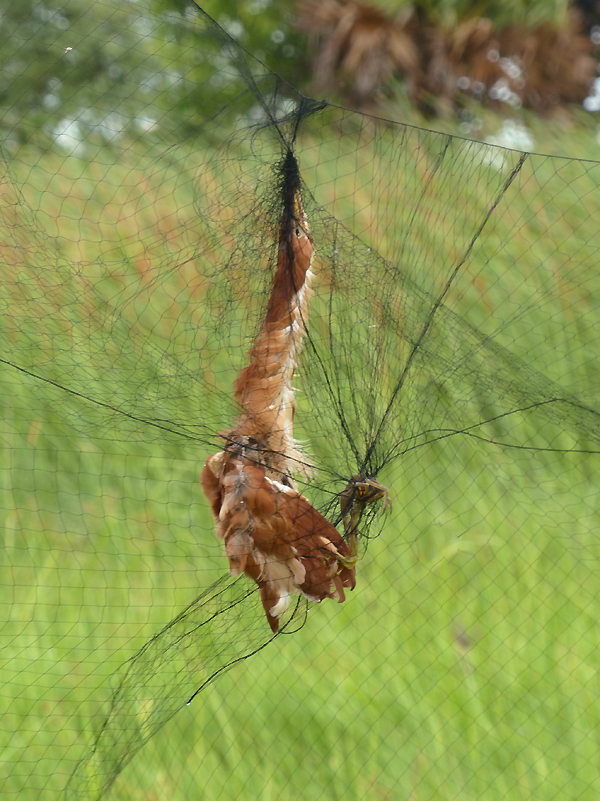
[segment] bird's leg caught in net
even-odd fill
[[[359,559],[358,546],[359,525],[365,506],[379,500],[383,499],[382,512],[393,509],[387,488],[373,477],[366,477],[359,475],[354,475],[340,496],[340,506],[344,528],[344,537],[348,544],[350,556],[344,558],[343,564],[348,567],[354,567]]]

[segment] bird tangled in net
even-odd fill
[[[277,269],[265,319],[251,353],[251,364],[242,371],[236,383],[235,396],[243,412],[235,428],[221,433],[227,443],[224,451],[209,457],[202,472],[201,483],[217,521],[217,535],[223,540],[233,577],[243,572],[254,580],[260,588],[262,602],[273,633],[277,633],[279,619],[289,605],[291,596],[301,592],[308,601],[319,602],[327,597],[345,601],[344,588],[355,589],[355,567],[358,557],[358,525],[364,504],[387,496],[387,490],[374,479],[354,476],[341,495],[341,506],[348,543],[342,538],[335,527],[298,492],[293,475],[298,470],[309,475],[311,466],[293,438],[293,422],[295,403],[292,380],[306,327],[312,263],[314,249],[300,195],[298,168],[292,152],[288,150],[283,167],[283,210],[279,234]]]
[[[293,476],[297,464],[306,470],[306,456],[298,449],[293,437],[293,420],[295,405],[292,380],[306,325],[312,261],[314,250],[301,200],[296,162],[290,150],[286,157],[283,173],[286,178],[278,247],[278,265],[264,323],[251,352],[251,364],[243,370],[236,383],[235,397],[244,413],[233,429],[222,433],[227,443],[224,451],[209,457],[202,472],[201,483],[217,521],[217,535],[223,540],[232,576],[243,572],[254,580],[260,588],[262,602],[273,633],[278,631],[279,619],[289,606],[291,596],[300,592],[311,602],[337,596],[341,603],[344,599],[344,588],[354,589],[356,549],[352,552],[333,525],[325,518],[298,492]]]
[[[433,668],[418,662],[428,650],[419,641],[403,666],[398,660],[412,634],[438,618],[440,593],[424,583],[411,594],[411,576],[422,570],[428,580],[450,564],[444,590],[470,610],[479,605],[493,635],[499,614],[537,618],[513,587],[514,572],[502,555],[540,548],[539,574],[553,575],[561,592],[527,594],[549,609],[563,597],[591,598],[599,567],[595,482],[600,468],[596,296],[600,164],[519,152],[384,121],[304,97],[248,53],[201,9],[177,22],[195,28],[194,46],[178,53],[177,80],[203,90],[203,117],[173,126],[165,146],[162,128],[147,142],[99,147],[87,179],[82,180],[78,153],[31,171],[21,152],[3,159],[1,248],[4,279],[0,290],[4,427],[15,477],[12,497],[4,496],[11,612],[4,631],[12,706],[40,736],[39,766],[26,775],[19,766],[0,788],[14,794],[38,783],[48,798],[106,799],[118,778],[128,798],[127,764],[173,718],[178,723],[187,706],[216,732],[217,752],[226,725],[203,704],[217,678],[276,641],[281,652],[309,619],[312,629],[288,664],[312,660],[311,643],[330,637],[323,675],[350,703],[374,686],[381,693],[405,672],[409,696]],[[459,649],[458,663],[446,668],[442,646],[431,660],[465,693],[489,665],[489,686],[519,714],[521,697],[495,685],[504,675],[491,651],[472,666],[462,629],[448,648]],[[595,657],[588,655],[566,689],[578,726],[588,726],[587,680]],[[152,9],[140,1],[143,39],[130,95],[159,78],[142,74],[150,46]],[[560,710],[555,741],[539,750],[558,757],[571,722]],[[369,543],[381,532],[375,517],[390,506],[395,503],[379,555]],[[373,677],[363,652],[380,636],[381,674]],[[47,743],[37,715],[61,723],[58,742]],[[351,692],[328,672],[348,663],[349,682],[362,674]],[[592,642],[593,626],[577,606],[582,642]],[[343,774],[363,769],[353,740]],[[314,695],[302,690],[296,714],[309,710]],[[106,112],[104,96],[79,123]],[[355,627],[355,640],[343,648],[334,642]],[[422,697],[444,708],[447,699],[426,690]],[[592,760],[581,799],[597,778]],[[387,749],[398,727],[381,734]],[[382,772],[395,762],[384,748]],[[569,659],[579,646],[560,642]],[[305,739],[294,730],[294,754]],[[422,603],[424,621],[410,618]],[[401,709],[396,694],[385,708]]]

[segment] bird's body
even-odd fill
[[[353,589],[355,585],[354,564],[348,546],[335,527],[297,491],[293,473],[309,474],[311,466],[293,436],[295,401],[292,380],[306,330],[314,247],[300,196],[296,162],[290,151],[284,166],[290,179],[283,191],[283,209],[280,221],[277,266],[265,318],[249,355],[251,360],[236,379],[234,395],[242,411],[233,429],[220,433],[226,440],[225,450],[208,457],[202,472],[201,485],[216,519],[217,536],[223,540],[231,574],[237,575],[243,572],[259,585],[263,604],[272,631],[277,632],[280,618],[294,594],[302,593],[309,600],[317,602],[329,597],[344,601],[344,588]]]
[[[203,490],[211,502],[216,521],[217,536],[223,540],[232,576],[243,572],[254,580],[260,588],[262,602],[272,631],[277,632],[279,619],[288,606],[292,596],[301,593],[309,600],[314,602],[336,597],[343,602],[345,588],[353,589],[355,585],[354,568],[344,566],[345,557],[350,555],[348,546],[335,527],[325,518],[296,490],[267,476],[264,468],[241,457],[224,451],[209,458],[203,469],[201,480]]]

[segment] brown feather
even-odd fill
[[[353,589],[355,585],[355,571],[343,566],[338,558],[349,556],[349,548],[338,531],[298,492],[267,477],[263,468],[243,461],[239,456],[224,452],[224,458],[206,466],[212,473],[212,465],[221,469],[215,476],[221,502],[219,513],[213,503],[213,512],[217,518],[217,533],[223,539],[232,575],[243,572],[260,586],[262,601],[272,630],[277,631],[279,618],[287,606],[289,596],[301,593],[314,602],[333,597],[344,600],[344,588]],[[203,470],[203,487],[213,488],[214,483],[207,480]]]
[[[229,436],[232,440],[250,437],[259,443],[267,457],[260,460],[278,479],[290,475],[307,463],[293,439],[293,423],[295,400],[292,380],[306,328],[311,268],[314,250],[299,193],[296,192],[292,209],[284,212],[280,225],[277,268],[264,322],[250,353],[250,364],[242,370],[235,383],[234,396],[244,413]]]

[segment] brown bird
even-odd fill
[[[235,383],[235,396],[242,413],[233,429],[221,432],[227,443],[223,451],[208,457],[201,475],[201,486],[211,504],[216,523],[217,536],[223,540],[231,574],[235,576],[243,572],[259,585],[267,620],[275,634],[278,630],[280,618],[290,604],[291,596],[301,593],[310,601],[319,602],[326,598],[345,599],[344,589],[354,589],[356,556],[335,527],[298,492],[293,476],[296,471],[306,476],[312,471],[309,461],[293,437],[295,402],[292,380],[306,330],[314,247],[300,194],[298,171],[294,156],[289,151],[283,166],[286,184],[283,190],[283,208],[279,229],[277,268],[264,322],[250,352],[250,364],[242,370]]]

